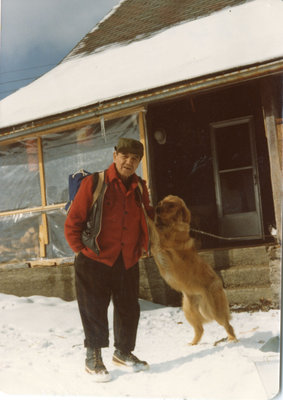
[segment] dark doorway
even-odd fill
[[[221,247],[231,244],[238,234],[244,236],[243,243],[247,241],[252,245],[255,241],[272,240],[268,227],[274,223],[274,216],[267,147],[265,138],[258,91],[256,84],[248,84],[206,94],[182,98],[172,101],[148,106],[147,119],[153,190],[153,200],[155,204],[165,196],[169,194],[174,194],[182,197],[192,212],[192,228],[217,235],[231,236],[231,241],[227,241],[212,237],[196,234],[202,248]],[[240,215],[231,217],[229,221],[231,231],[223,229],[219,207],[219,200],[221,196],[221,187],[229,187],[230,181],[234,181],[234,189],[238,186],[246,201],[244,211],[251,212],[258,211],[258,230],[256,234],[247,234],[238,230],[236,226]],[[221,121],[243,121],[243,128],[241,132],[235,133],[235,127],[227,130]],[[235,149],[238,145],[238,161],[233,165],[229,166],[231,148]],[[227,210],[227,198],[222,197],[222,213]],[[226,175],[215,167],[221,162]],[[238,236],[233,245],[242,244]],[[252,134],[250,130],[249,120],[253,121]],[[257,187],[254,183],[257,178]],[[246,185],[244,190],[241,185]],[[235,228],[233,232],[233,223]]]

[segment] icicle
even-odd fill
[[[103,116],[101,117],[100,118],[101,131],[102,137],[104,138],[105,144],[107,141],[106,136],[105,125],[104,121],[104,117]]]

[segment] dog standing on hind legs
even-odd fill
[[[174,289],[182,293],[183,297],[183,310],[186,318],[193,327],[195,336],[190,344],[195,345],[200,341],[204,330],[203,324],[214,320],[224,327],[228,335],[228,341],[237,341],[233,328],[229,322],[231,318],[230,314],[229,305],[221,280],[212,267],[201,258],[195,249],[194,242],[189,233],[191,215],[183,200],[177,196],[168,195],[156,206],[156,211],[155,222],[148,218],[151,240],[151,251],[161,275],[168,284]]]

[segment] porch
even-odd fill
[[[222,278],[231,307],[234,311],[280,308],[280,267],[281,251],[280,246],[259,245],[257,246],[230,248],[222,248],[200,251],[201,256],[212,265]],[[13,264],[8,264],[0,266],[0,292],[25,297],[37,295],[51,297],[59,297],[67,301],[75,300],[76,296],[74,282],[74,268],[72,258],[48,260],[45,264],[37,260],[31,263]],[[181,305],[181,295],[170,288],[161,277],[152,257],[140,259],[140,298],[160,304],[177,306]]]

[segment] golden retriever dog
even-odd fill
[[[194,245],[194,239],[189,235],[191,215],[183,200],[177,196],[169,195],[162,200],[156,207],[156,212],[155,221],[148,219],[151,241],[151,251],[161,275],[168,284],[170,286],[177,291],[181,292],[183,296],[183,309],[185,316],[188,321],[194,328],[194,338],[190,344],[195,345],[199,342],[203,334],[203,324],[215,320],[226,329],[229,341],[237,341],[233,328],[229,323],[230,317],[229,305],[223,287],[221,279],[216,273],[213,268],[202,259],[197,252]]]

